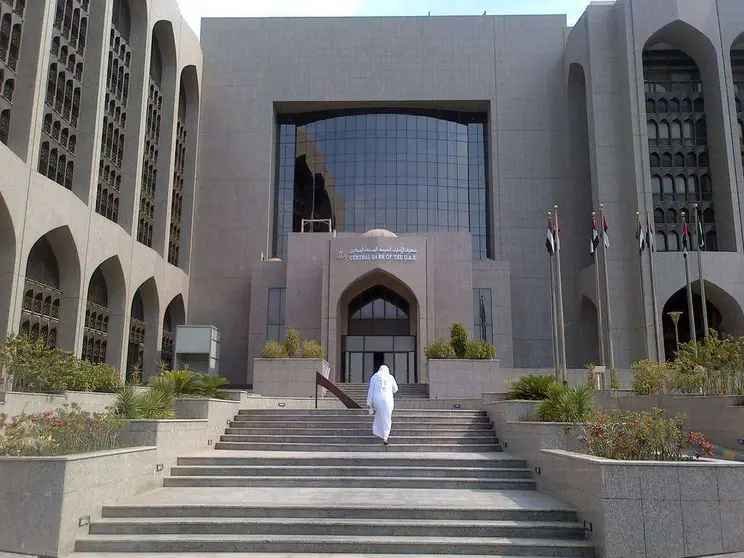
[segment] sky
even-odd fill
[[[389,16],[412,15],[460,15],[480,15],[485,11],[490,14],[567,14],[569,26],[575,22],[589,3],[589,0],[206,0],[178,0],[184,17],[199,35],[200,17],[331,16]]]

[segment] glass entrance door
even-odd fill
[[[343,382],[350,383],[367,383],[371,377],[383,364],[387,365],[399,384],[409,384],[418,382],[416,368],[415,337],[411,336],[344,336],[342,340],[342,352]]]

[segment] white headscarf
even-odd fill
[[[387,386],[387,380],[389,379],[390,375],[389,369],[387,365],[382,365],[378,370],[378,376],[380,383],[381,390],[385,390]]]

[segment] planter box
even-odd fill
[[[156,472],[156,448],[128,448],[124,449],[57,457],[0,457],[0,551],[43,556],[62,556],[73,552],[76,538],[87,533],[87,526],[79,527],[79,519],[86,516],[93,518],[98,516],[103,505],[112,504],[154,489],[160,484],[160,474]]]
[[[210,438],[213,444],[215,439],[210,437],[209,423],[207,419],[167,419],[165,420],[132,420],[121,429],[119,437],[119,441],[124,445],[132,447],[156,447],[157,464],[162,464],[166,473],[176,464],[178,456],[189,453],[201,452],[214,447],[209,445]]]
[[[512,378],[505,370],[501,368],[499,360],[466,360],[462,359],[450,360],[430,359],[427,363],[427,370],[430,394],[430,399],[480,399],[484,392],[505,392],[508,388],[505,382]]]
[[[330,364],[323,359],[287,358],[283,359],[254,359],[253,382],[254,393],[269,397],[315,397],[315,381],[316,371],[328,378],[330,374]],[[325,390],[321,390],[318,395],[323,395]]]
[[[501,435],[503,430],[509,422],[516,422],[528,419],[529,420],[536,418],[536,409],[540,402],[538,401],[508,400],[501,400],[495,399],[498,395],[488,393],[484,393],[481,402],[481,408],[486,412],[493,423],[497,434]]]
[[[580,519],[591,523],[591,537],[601,558],[678,558],[738,552],[744,551],[744,464],[707,460],[681,463],[616,461],[559,450],[542,450],[543,462],[538,480],[538,489],[578,509]]]
[[[88,412],[105,412],[107,407],[113,406],[117,395],[108,393],[76,392],[67,391],[57,394],[43,394],[20,392],[0,392],[0,411],[12,417],[23,413],[30,414],[53,410],[62,409],[65,405],[78,404],[82,410]]]
[[[687,416],[691,429],[703,433],[712,443],[734,451],[744,452],[744,432],[744,396],[717,396],[681,395],[639,396],[632,393],[619,392],[616,398],[614,392],[597,392],[595,399],[598,406],[605,408],[619,408],[623,410],[648,411],[655,407],[665,409],[670,417],[682,412]]]

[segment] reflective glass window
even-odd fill
[[[303,220],[325,220],[306,224],[305,231],[326,232],[329,220],[334,231],[362,233],[373,228],[384,228],[396,233],[463,231],[472,233],[473,259],[485,259],[489,253],[488,233],[489,229],[485,114],[444,111],[391,111],[357,113],[348,111],[279,116],[277,174],[274,237],[274,256],[286,258],[288,233],[301,231]]]

